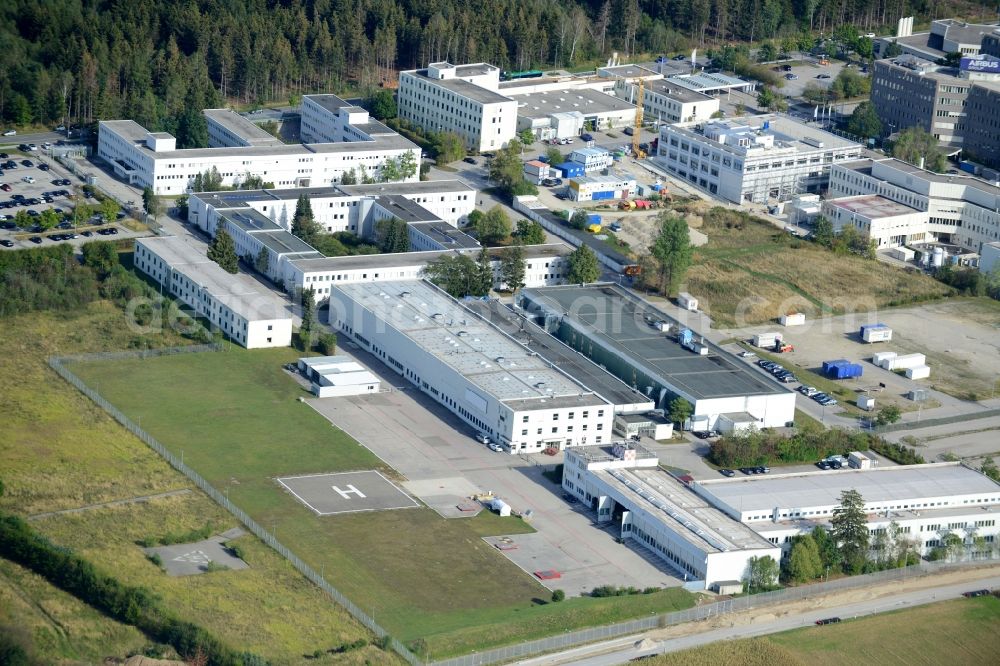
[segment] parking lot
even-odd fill
[[[78,244],[101,237],[114,238],[141,235],[119,224],[107,224],[99,212],[97,199],[84,199],[81,181],[37,149],[25,151],[3,146],[0,150],[0,248],[13,249],[42,246],[58,242]],[[93,213],[84,220],[73,220],[74,207],[81,202],[91,207]],[[55,223],[51,229],[45,229],[46,217],[43,213],[51,209],[58,217],[50,220]],[[117,220],[125,219],[125,211],[119,211],[116,215]]]

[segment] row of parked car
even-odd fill
[[[764,359],[760,359],[757,363],[760,367],[772,374],[777,380],[783,383],[792,383],[797,381],[797,380],[793,373],[777,363]]]
[[[802,385],[797,390],[804,395],[814,400],[824,406],[834,406],[838,404],[837,400],[813,387]]]
[[[748,476],[769,473],[770,469],[766,466],[755,466],[751,467],[743,467],[739,468],[739,471]],[[723,476],[730,477],[735,476],[735,471],[731,469],[720,469],[719,471]]]

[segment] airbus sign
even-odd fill
[[[1000,59],[986,55],[981,55],[972,57],[962,57],[960,63],[960,68],[962,71],[995,73],[1000,74]]]

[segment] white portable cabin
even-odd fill
[[[872,326],[864,328],[862,335],[863,341],[871,343],[891,341],[893,332],[891,328],[884,326]]]
[[[897,356],[897,352],[891,351],[881,351],[873,354],[872,359],[873,364],[881,367],[885,367],[885,363],[889,360],[894,358]]]
[[[780,324],[784,327],[805,325],[805,315],[802,313],[789,313],[781,316],[779,320]]]
[[[870,396],[858,396],[856,403],[857,403],[858,408],[868,411],[874,410],[875,406],[875,398]]]
[[[906,369],[906,377],[909,379],[923,379],[929,377],[930,373],[930,368],[926,365],[918,365],[920,366],[911,367]]]
[[[892,358],[886,360],[883,364],[883,368],[891,371],[893,370],[914,368],[926,364],[926,359],[924,354],[916,353],[904,355],[898,355]]]
[[[876,467],[879,461],[861,452],[856,451],[850,453],[848,460],[850,467],[857,469],[870,469]]]
[[[756,334],[753,336],[752,341],[753,345],[762,348],[772,348],[778,342],[783,341],[783,334],[775,332],[769,332],[771,333]]]
[[[697,311],[699,306],[697,298],[686,292],[680,292],[677,297],[678,305],[682,308],[692,312]]]

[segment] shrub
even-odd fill
[[[562,602],[565,598],[565,593],[562,589],[558,589],[553,592],[551,598],[553,602]]]
[[[387,634],[377,638],[374,642],[374,645],[380,649],[384,651],[388,651],[390,647],[391,643],[391,637]]]
[[[209,561],[205,567],[205,572],[213,572],[228,571],[229,567],[225,565],[218,563],[215,561]]]
[[[147,556],[148,560],[159,568],[163,569],[163,562],[161,557],[158,553],[154,553]]]
[[[232,542],[225,542],[224,546],[229,552],[230,554],[239,559],[246,561],[246,555],[244,550],[239,544]]]

